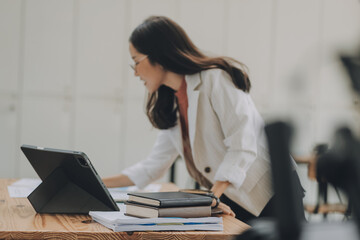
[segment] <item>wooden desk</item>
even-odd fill
[[[0,239],[55,239],[95,239],[99,240],[104,239],[230,239],[235,235],[240,233],[249,228],[248,225],[229,216],[223,216],[224,231],[220,232],[201,231],[171,232],[115,232],[93,221],[92,223],[90,215],[50,214],[37,214],[29,202],[26,198],[10,198],[8,193],[7,186],[16,180],[12,179],[0,179]],[[166,184],[163,190],[170,190],[176,188],[176,185]]]
[[[312,181],[317,181],[316,176],[316,165],[317,157],[314,155],[310,155],[312,156],[300,157],[294,157],[295,160],[297,164],[306,164],[308,168],[308,175],[309,179],[314,180]]]

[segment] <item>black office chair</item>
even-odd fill
[[[295,184],[291,175],[293,170],[291,164],[291,159],[289,151],[289,146],[291,134],[291,128],[288,124],[281,122],[277,122],[277,123],[266,125],[265,130],[268,140],[269,150],[272,167],[273,184],[274,192],[275,192],[274,199],[276,214],[276,219],[260,219],[253,222],[252,228],[237,237],[238,240],[264,240],[295,240],[299,239],[301,228],[303,212],[304,211],[297,203],[297,194]]]

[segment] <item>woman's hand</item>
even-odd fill
[[[131,179],[127,176],[122,174],[114,176],[103,178],[102,180],[106,187],[110,188],[115,187],[122,187],[133,186],[134,184]]]
[[[229,216],[235,217],[235,213],[233,212],[229,206],[221,202],[220,202],[217,208],[222,210],[224,214],[231,215]]]
[[[216,197],[220,197],[228,186],[230,185],[230,183],[226,181],[216,181],[211,190],[214,194]],[[216,207],[222,210],[224,214],[226,214],[235,217],[235,213],[233,212],[229,206],[221,202],[218,203],[220,204]],[[214,198],[212,205],[213,206],[215,207],[216,205],[216,201]]]

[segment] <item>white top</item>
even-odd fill
[[[271,174],[270,163],[264,129],[264,123],[249,94],[235,87],[230,77],[225,71],[218,69],[211,69],[192,75],[187,75],[185,79],[187,84],[189,134],[191,147],[195,165],[200,172],[211,182],[220,181],[227,181],[231,183],[224,193],[235,202],[257,217],[272,196]],[[137,186],[141,188],[163,176],[178,156],[183,157],[183,152],[180,123],[174,127],[166,130],[160,130],[157,139],[150,155],[145,159],[121,172],[128,176]],[[205,172],[205,168],[210,168],[210,172]]]

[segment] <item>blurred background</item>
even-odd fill
[[[157,132],[149,123],[144,110],[145,87],[128,66],[132,62],[128,50],[128,38],[133,29],[150,15],[165,15],[179,23],[198,47],[210,55],[224,55],[233,57],[247,65],[253,86],[251,94],[261,114],[267,122],[277,119],[286,119],[293,123],[296,131],[292,146],[292,155],[297,156],[310,155],[316,144],[329,143],[336,127],[345,123],[358,133],[360,126],[359,99],[352,94],[347,75],[338,58],[339,53],[353,55],[360,52],[360,0],[44,0],[0,0],[0,178],[36,177],[36,174],[20,150],[22,144],[83,151],[88,155],[101,177],[117,174],[123,169],[146,157],[153,145]],[[316,183],[308,179],[306,166],[298,166],[301,180],[307,192],[305,201],[310,203],[316,200]],[[184,163],[179,159],[176,170],[176,183],[181,187],[193,187],[193,183],[188,177]],[[161,180],[167,182],[168,175]]]

